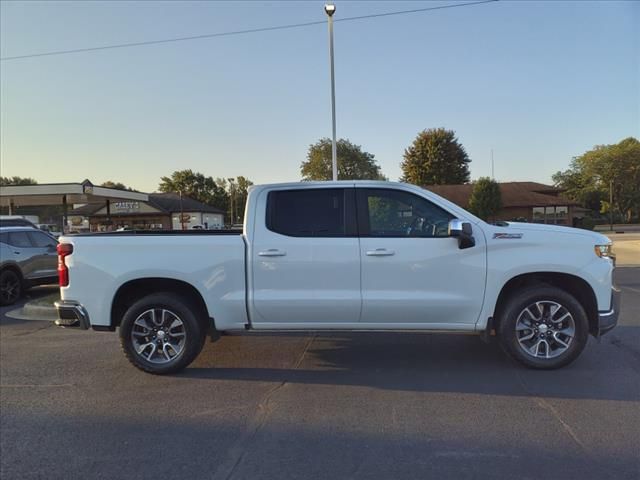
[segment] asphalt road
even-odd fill
[[[624,291],[621,324],[598,343],[593,338],[580,358],[566,369],[546,372],[528,370],[509,360],[496,345],[485,345],[475,337],[461,335],[391,334],[290,335],[227,336],[215,344],[207,344],[199,359],[181,375],[155,377],[137,371],[122,357],[116,334],[61,330],[45,322],[13,320],[0,311],[0,476],[3,480],[16,479],[160,478],[219,479],[301,478],[432,479],[636,479],[640,478],[640,268],[618,269],[617,278]]]

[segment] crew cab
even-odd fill
[[[138,369],[157,374],[176,372],[190,364],[200,352],[208,334],[215,339],[224,331],[411,331],[471,333],[487,338],[497,334],[503,349],[526,366],[545,369],[563,366],[574,360],[584,348],[589,334],[597,337],[615,327],[619,313],[619,292],[612,283],[614,264],[609,238],[589,231],[558,226],[518,223],[488,224],[458,206],[420,187],[402,183],[368,181],[294,183],[254,186],[249,191],[242,231],[135,231],[63,236],[58,247],[61,300],[57,304],[59,326],[106,331],[118,331],[125,355]]]

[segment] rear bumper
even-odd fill
[[[610,307],[609,311],[598,313],[598,337],[612,330],[617,324],[620,311],[621,290],[614,286],[612,290]]]
[[[90,326],[90,322],[88,314],[83,306],[77,302],[61,300],[62,301],[53,302],[58,314],[58,319],[54,320],[55,325],[66,328],[77,328],[87,330]]]

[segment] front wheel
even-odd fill
[[[499,317],[498,332],[503,349],[513,357],[528,367],[540,369],[552,369],[564,366],[575,360],[584,348],[588,337],[588,321],[584,308],[572,295],[562,290],[542,285],[527,287],[508,300]]]
[[[178,372],[188,366],[199,354],[204,344],[206,334],[196,316],[193,306],[180,296],[168,292],[148,295],[139,300],[129,307],[125,313],[120,326],[120,335],[121,345],[125,355],[132,364],[143,371],[154,374],[165,374]]]

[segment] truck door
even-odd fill
[[[252,305],[252,323],[255,328],[272,328],[280,324],[289,328],[296,328],[296,324],[308,329],[314,323],[319,327],[358,322],[361,308],[360,279],[360,253],[355,213],[355,191],[353,187],[341,188],[305,187],[300,189],[291,188],[261,192],[267,198],[259,198],[256,205],[254,234],[250,252],[251,283],[253,288],[248,298]]]
[[[428,323],[432,328],[436,324],[442,324],[444,329],[452,324],[472,324],[476,322],[483,303],[486,272],[486,251],[483,234],[479,232],[475,235],[476,246],[466,249],[459,249],[457,239],[448,237],[448,223],[453,215],[423,197],[410,192],[391,188],[357,188],[357,210],[361,239],[362,294],[363,298],[361,323],[396,323],[409,324]]]

